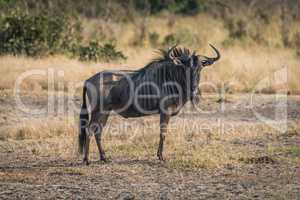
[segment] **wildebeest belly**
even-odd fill
[[[140,117],[149,115],[158,114],[160,110],[159,109],[159,100],[151,99],[147,99],[143,100],[137,100],[135,103],[132,99],[133,102],[128,105],[129,106],[124,105],[115,111],[123,117],[127,118]]]

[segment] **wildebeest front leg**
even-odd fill
[[[95,136],[96,141],[100,156],[100,160],[106,162],[106,158],[104,150],[102,146],[101,139],[101,132],[100,134],[96,133]]]
[[[93,117],[92,117],[90,129],[91,129],[95,136],[96,141],[101,161],[106,161],[105,153],[103,148],[101,140],[102,136],[102,134],[103,130],[108,118],[108,114],[103,114],[99,112],[98,113],[94,113]]]
[[[158,148],[157,155],[159,159],[159,160],[164,161],[163,152],[165,136],[166,132],[167,134],[167,129],[168,123],[170,118],[169,115],[164,114],[160,114],[160,137],[159,146]]]

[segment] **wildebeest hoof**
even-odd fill
[[[104,163],[108,162],[108,160],[105,155],[100,155],[100,161],[102,162],[106,162]]]
[[[88,166],[90,164],[88,160],[86,159],[84,159],[83,162],[85,164]]]
[[[165,160],[163,156],[162,155],[158,155],[158,158],[159,160],[164,162]]]

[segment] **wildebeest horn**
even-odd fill
[[[212,58],[208,58],[213,62],[214,62],[220,59],[221,56],[220,53],[213,45],[209,44],[211,47],[211,49],[212,47],[215,52],[216,52],[217,56],[218,57]]]

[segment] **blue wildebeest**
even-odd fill
[[[83,89],[83,103],[81,108],[80,117],[79,149],[82,154],[84,151],[84,162],[89,165],[89,146],[91,133],[94,133],[101,160],[106,161],[105,154],[101,142],[102,131],[112,110],[126,118],[135,117],[139,117],[156,114],[160,114],[160,139],[157,154],[159,160],[164,160],[163,155],[163,150],[165,135],[170,117],[176,115],[185,104],[189,100],[193,101],[197,95],[201,69],[212,64],[216,61],[220,59],[220,53],[215,47],[211,45],[217,56],[213,58],[194,54],[185,48],[178,48],[175,46],[166,51],[161,50],[161,57],[152,61],[143,68],[135,71],[121,71],[119,72],[105,71],[98,73],[85,81]]]

